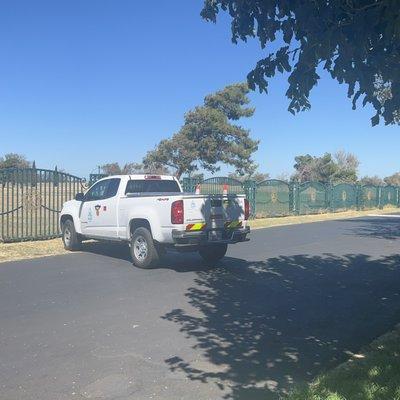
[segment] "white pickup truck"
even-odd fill
[[[104,178],[96,182],[85,194],[79,192],[73,200],[64,203],[60,216],[60,225],[65,248],[69,250],[77,250],[85,239],[124,241],[129,243],[133,263],[140,268],[149,268],[156,264],[165,251],[172,248],[183,251],[197,251],[209,263],[215,263],[225,256],[228,244],[246,241],[250,230],[246,222],[249,216],[249,204],[244,195],[223,194],[219,195],[207,195],[188,193],[183,193],[179,182],[175,177],[154,175],[121,175]]]

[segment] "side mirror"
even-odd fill
[[[84,193],[80,192],[75,195],[75,200],[78,201],[84,201]]]

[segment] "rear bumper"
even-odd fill
[[[198,231],[194,232],[178,230],[172,230],[172,236],[175,246],[191,246],[211,244],[232,244],[240,242],[249,241],[247,235],[251,232],[249,227],[237,229],[231,230],[221,230],[222,234],[222,239],[215,241],[216,240],[211,241],[208,239],[209,235],[208,236],[209,230],[205,231]]]

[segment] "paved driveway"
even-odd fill
[[[275,399],[294,384],[310,380],[319,372],[336,365],[400,321],[400,219],[378,217],[290,226],[253,231],[251,242],[233,246],[218,268],[207,268],[196,255],[169,255],[161,267],[153,270],[141,270],[131,267],[127,249],[118,245],[88,245],[85,252],[33,260],[0,264],[0,399],[20,399],[60,400],[69,399],[244,399]]]

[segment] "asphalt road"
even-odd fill
[[[54,400],[77,399],[211,399],[274,399],[297,383],[308,381],[318,373],[338,364],[400,321],[400,219],[382,217],[317,223],[252,231],[251,242],[232,246],[226,259],[216,268],[207,268],[196,255],[169,255],[160,269],[140,270],[131,266],[126,247],[91,243],[82,253],[0,264],[0,399],[22,399]]]

